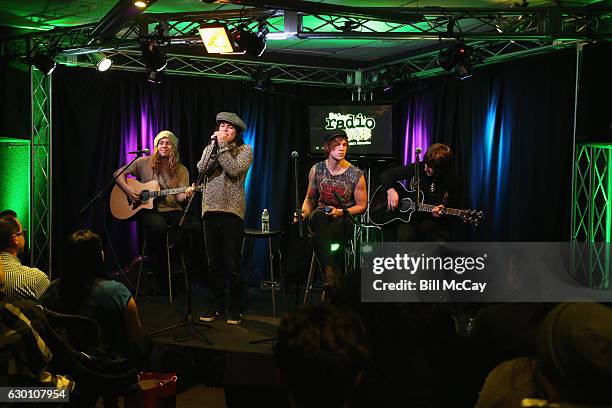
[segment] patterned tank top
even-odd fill
[[[364,172],[352,164],[342,173],[337,175],[333,175],[329,172],[325,160],[315,164],[315,185],[318,195],[318,207],[331,206],[337,208],[341,207],[333,193],[335,191],[347,207],[355,206],[354,190]]]

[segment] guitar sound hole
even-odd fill
[[[405,200],[401,200],[401,204],[399,207],[399,211],[402,212],[406,212],[410,210],[412,205],[412,200],[408,199],[403,199]]]
[[[139,197],[141,202],[145,202],[149,200],[150,196],[150,195],[149,191],[145,191],[147,190],[141,192]]]

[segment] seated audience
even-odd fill
[[[7,302],[4,292],[0,289],[0,342],[2,346],[0,356],[0,387],[15,386],[27,386],[52,387],[61,390],[73,390],[74,382],[66,376],[53,374],[48,371],[48,365],[53,355],[48,345],[38,332],[39,327],[35,328],[36,324],[32,324],[33,316],[26,316],[24,308],[35,306],[33,302],[23,301],[18,306]]]
[[[500,408],[521,406],[521,402],[526,398],[540,400],[536,406],[579,407],[612,407],[612,395],[608,388],[612,381],[612,309],[597,303],[576,303],[562,303],[548,313],[538,333],[536,358],[532,359],[523,357],[502,363],[490,373],[481,392],[476,408],[494,407]]]
[[[55,312],[85,316],[95,320],[100,326],[105,343],[111,350],[123,355],[128,356],[131,352],[130,348],[134,342],[140,339],[141,333],[141,324],[136,303],[130,292],[122,283],[107,279],[103,273],[104,255],[100,238],[94,233],[88,230],[80,230],[70,236],[67,242],[65,254],[66,259],[70,260],[62,271],[59,279],[53,281],[40,300],[41,304]]]
[[[12,214],[8,214],[0,218],[0,259],[4,270],[5,292],[7,302],[14,302],[20,300],[38,300],[49,284],[49,280],[46,274],[37,268],[32,268],[22,265],[21,261],[18,259],[18,255],[24,250],[25,244],[25,233],[18,219],[12,216]]]
[[[279,328],[275,351],[276,362],[282,381],[287,385],[292,403],[295,407],[345,407],[352,406],[352,400],[361,381],[363,371],[367,366],[368,356],[364,329],[358,318],[350,312],[332,307],[325,303],[314,307],[305,307],[284,318]]]

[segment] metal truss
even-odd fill
[[[611,250],[612,224],[612,147],[607,145],[589,144],[577,145],[576,157],[574,165],[574,178],[572,208],[572,267],[578,278],[586,281],[590,287],[601,289],[610,289]]]
[[[31,264],[46,272],[51,276],[51,260],[52,248],[50,239],[52,227],[52,191],[51,187],[52,173],[52,125],[51,121],[52,115],[51,75],[45,75],[33,66],[30,71],[31,75],[32,127],[30,158],[30,200],[31,206],[30,213],[30,234]]]
[[[570,42],[612,38],[612,7],[519,7],[492,9],[472,8],[362,8],[307,2],[268,0],[233,2],[250,8],[193,13],[181,13],[143,14],[117,32],[112,40],[100,41],[91,37],[97,27],[93,25],[59,29],[37,34],[33,39],[34,47],[45,49],[60,57],[65,57],[101,51],[116,53],[121,61],[114,68],[130,70],[144,70],[144,64],[139,61],[139,40],[144,38],[155,39],[160,47],[165,47],[169,60],[168,73],[241,79],[248,79],[254,68],[264,66],[273,82],[290,82],[343,87],[376,86],[377,74],[383,70],[392,70],[404,77],[425,77],[444,73],[437,65],[437,52],[446,42],[458,39],[475,48],[481,62],[490,63],[565,46]],[[347,75],[348,69],[316,66],[306,68],[304,63],[297,64],[239,60],[231,56],[217,58],[194,55],[194,49],[203,47],[197,30],[200,25],[214,23],[226,24],[230,30],[239,26],[254,29],[263,22],[267,23],[271,37],[309,39],[352,39],[401,41],[416,40],[435,40],[428,49],[418,49],[360,66],[363,75]],[[25,55],[25,37],[3,43],[2,52],[4,56]],[[72,59],[72,63],[84,66],[88,63]],[[364,79],[360,82],[355,80],[356,76]]]
[[[271,83],[286,83],[305,84],[317,86],[352,87],[353,70],[345,69],[334,69],[291,65],[279,64],[269,65],[263,62],[243,60],[225,59],[196,56],[190,56],[167,54],[167,66],[163,71],[167,74],[193,76],[252,81],[258,76],[263,77]],[[146,72],[146,67],[141,58],[140,52],[132,50],[125,50],[108,54],[113,60],[113,69],[141,72]],[[94,67],[91,61],[73,57],[66,60],[67,64],[85,67]]]

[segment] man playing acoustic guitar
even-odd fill
[[[449,218],[444,216],[444,210],[452,201],[457,199],[457,182],[451,175],[452,152],[450,147],[439,143],[435,143],[429,147],[425,155],[424,163],[418,163],[418,179],[414,164],[392,168],[384,172],[380,178],[382,186],[387,192],[387,206],[388,210],[394,210],[398,207],[399,195],[395,187],[400,180],[409,180],[409,190],[417,191],[417,179],[424,203],[436,205],[430,213],[416,211],[413,215],[410,223],[398,223],[396,231],[396,240],[400,242],[429,241],[429,242],[450,241],[451,235]]]
[[[141,183],[145,183],[156,180],[162,190],[189,186],[189,173],[186,167],[180,163],[178,149],[178,138],[171,132],[166,129],[157,134],[154,140],[154,152],[152,156],[139,158],[117,178],[116,182],[130,200],[139,201],[139,192],[126,182],[126,175],[131,174],[138,178]],[[182,215],[183,208],[181,204],[188,196],[187,192],[159,197],[155,200],[155,206],[153,210],[143,209],[137,213],[137,218],[140,225],[145,231],[147,243],[147,252],[151,254],[158,282],[163,286],[167,281],[164,276],[165,269],[162,254],[165,254],[165,234],[169,226],[177,225]],[[192,219],[188,217],[182,228],[184,232],[191,232],[196,226]],[[120,168],[116,173],[120,172],[124,168]]]

